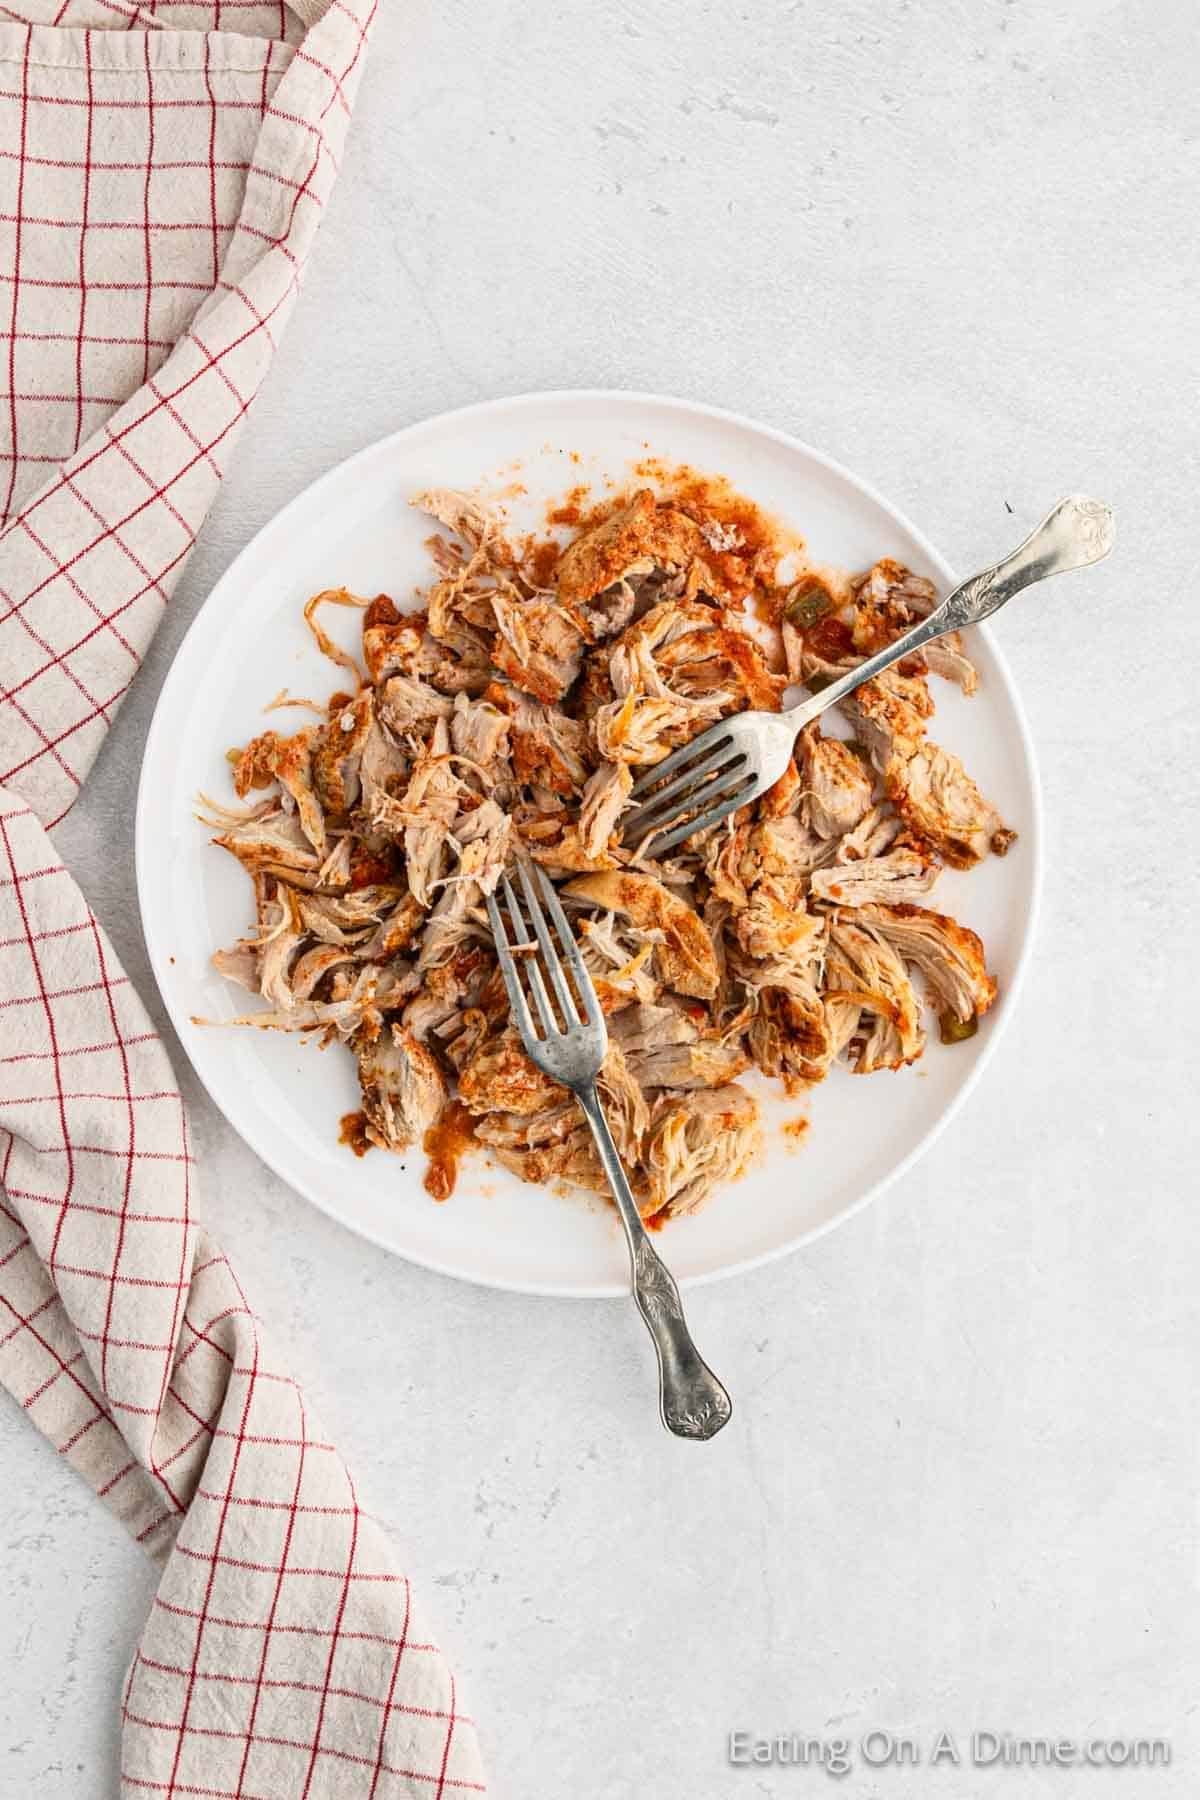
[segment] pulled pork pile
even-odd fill
[[[759,1137],[757,1102],[737,1079],[753,1067],[795,1089],[822,1080],[839,1057],[858,1075],[912,1063],[925,1048],[921,983],[948,1042],[971,1035],[996,994],[976,935],[925,904],[944,864],[965,869],[1013,838],[957,760],[928,737],[931,672],[972,692],[977,676],[958,641],[944,641],[860,689],[842,709],[855,734],[849,743],[808,727],[785,776],[762,798],[660,862],[652,840],[623,849],[620,828],[635,777],[719,718],[744,709],[777,709],[788,684],[819,686],[902,632],[935,604],[933,587],[890,560],[853,579],[807,574],[787,588],[774,583],[778,559],[702,508],[660,502],[644,488],[570,543],[551,572],[469,497],[436,490],[413,502],[446,528],[428,542],[438,575],[418,613],[332,589],[305,610],[320,645],[354,678],[304,730],[264,733],[230,756],[241,808],[210,807],[206,821],[254,880],[256,930],[213,961],[268,1005],[234,1022],[343,1041],[357,1058],[363,1109],[343,1123],[354,1149],[424,1146],[433,1158],[425,1184],[438,1199],[452,1191],[456,1158],[472,1136],[525,1179],[605,1188],[588,1129],[571,1095],[534,1069],[513,1031],[482,902],[519,848],[560,882],[610,1027],[610,1049],[600,1083],[608,1117],[646,1218],[688,1214],[747,1164]],[[324,603],[364,607],[361,666],[328,638],[316,614]],[[779,669],[743,623],[748,599],[777,627]]]

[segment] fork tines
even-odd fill
[[[589,974],[553,885],[540,866],[531,866],[522,858],[515,865],[524,911],[507,872],[498,886],[517,941],[510,940],[496,895],[487,895],[487,906],[501,970],[514,1017],[523,1036],[536,1040],[569,1035],[575,1028],[602,1023],[602,1015]],[[520,958],[541,1028],[540,1033],[528,1006],[515,952],[529,951]],[[547,911],[557,935],[561,954],[546,918]],[[551,991],[559,1009],[557,1015],[551,1000]]]
[[[634,786],[630,795],[637,808],[627,815],[623,836],[643,844],[654,837],[654,854],[659,855],[695,833],[717,823],[744,802],[756,781],[749,757],[719,725],[703,733],[647,772]]]

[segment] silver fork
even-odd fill
[[[553,886],[540,867],[533,871],[522,860],[516,865],[533,939],[529,938],[510,878],[506,874],[499,885],[518,941],[510,943],[496,896],[487,896],[488,913],[510,1004],[527,1055],[542,1072],[573,1091],[589,1124],[618,1208],[629,1247],[634,1299],[655,1345],[660,1377],[660,1410],[665,1426],[679,1437],[708,1440],[726,1424],[733,1408],[728,1393],[697,1352],[685,1322],[677,1284],[652,1246],[629,1185],[598,1096],[596,1080],[608,1047],[607,1027],[588,971]],[[520,954],[537,1015],[535,1022],[522,986],[514,951]],[[543,911],[543,901],[557,933],[562,952],[561,958]],[[563,956],[574,985],[574,996],[564,973]],[[560,1010],[556,1016],[546,981]]]
[[[931,613],[900,638],[806,700],[780,713],[744,712],[715,724],[649,770],[630,791],[635,809],[626,813],[621,832],[626,844],[652,838],[656,858],[694,834],[706,830],[771,787],[785,771],[797,735],[807,725],[867,681],[940,636],[983,621],[1032,582],[1103,560],[1113,547],[1115,532],[1112,510],[1106,503],[1076,495],[1064,498],[1009,557],[962,583]]]

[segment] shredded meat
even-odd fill
[[[859,859],[814,870],[810,882],[810,896],[813,900],[845,906],[865,906],[875,902],[908,903],[921,900],[931,890],[940,872],[940,865],[930,856],[916,849],[898,847],[883,856]]]
[[[912,573],[891,559],[882,559],[854,584],[851,632],[855,649],[865,655],[873,654],[895,641],[934,609],[937,594],[932,583]],[[948,634],[906,660],[902,667],[907,674],[930,670],[958,684],[966,695],[974,693],[978,685],[978,674],[963,649],[961,635],[957,632]]]
[[[843,1005],[860,1009],[848,1038],[856,1050],[854,1073],[863,1074],[886,1068],[895,1069],[915,1060],[925,1047],[919,1005],[903,961],[882,934],[857,913],[838,914],[831,925],[826,967],[827,994],[834,994]]]
[[[733,1179],[745,1169],[759,1145],[758,1109],[752,1097],[738,1085],[733,1084],[700,1093],[665,1097],[654,1108],[646,1150],[649,1185],[648,1198],[642,1209],[646,1215],[677,1216],[696,1212],[719,1183]]]
[[[534,700],[508,694],[503,688],[488,689],[488,694],[501,709],[510,708],[513,772],[517,782],[532,788],[544,788],[566,796],[576,795],[586,783],[589,772],[587,729],[581,722]]]
[[[622,916],[644,931],[655,933],[654,961],[659,979],[677,993],[711,999],[717,988],[718,972],[715,951],[708,930],[693,908],[652,876],[620,872],[584,876],[566,886],[566,895]]]
[[[982,859],[990,850],[1005,854],[1015,835],[1006,827],[996,810],[985,800],[958,757],[936,745],[926,743],[906,757],[897,756],[888,763],[885,779],[888,797],[915,837],[953,866],[967,869]]]
[[[705,542],[699,527],[683,512],[657,504],[650,489],[639,490],[629,505],[577,539],[563,555],[556,574],[559,602],[571,609],[580,608],[617,584],[658,571],[671,575],[700,566],[699,580],[707,573],[703,565]]]
[[[454,702],[449,696],[442,694],[418,676],[395,674],[382,683],[378,691],[377,713],[390,732],[399,737],[412,733],[420,733],[438,719],[449,719],[454,711]]]
[[[874,904],[863,907],[861,915],[906,962],[920,971],[939,1004],[942,1015],[948,1013],[965,1025],[987,1011],[996,995],[996,982],[987,972],[982,943],[976,934],[952,919],[914,905],[895,903],[886,905]]]
[[[628,767],[622,763],[604,763],[590,776],[582,795],[578,828],[580,841],[588,856],[598,857],[606,850],[618,819],[625,806],[633,785],[633,777]]]
[[[492,653],[494,664],[519,687],[547,705],[560,702],[578,675],[582,662],[583,635],[557,604],[539,600],[522,601],[499,590],[493,598],[493,609],[499,632]]]
[[[667,1088],[682,1090],[702,1089],[722,1086],[744,1072],[752,1060],[739,1043],[705,1040],[696,1043],[667,1045],[630,1058],[630,1068],[639,1084],[646,1089]]]
[[[305,613],[341,684],[319,721],[289,736],[265,729],[229,757],[239,806],[204,802],[215,842],[242,863],[254,886],[254,929],[212,959],[219,972],[265,1002],[233,1022],[343,1044],[357,1060],[362,1097],[353,1142],[403,1152],[423,1143],[433,1160],[427,1188],[445,1198],[461,1154],[487,1154],[530,1181],[562,1180],[603,1191],[602,1168],[574,1096],[535,1069],[514,1032],[485,906],[517,850],[533,858],[560,883],[610,1031],[600,1096],[643,1213],[662,1219],[693,1211],[751,1160],[759,1140],[758,1103],[737,1079],[749,1071],[794,1089],[822,1081],[839,1058],[858,1074],[903,1067],[924,1053],[923,1000],[937,1008],[944,1042],[971,1035],[997,992],[976,934],[923,905],[946,863],[964,869],[1013,838],[957,759],[928,736],[938,677],[972,693],[978,679],[963,644],[949,639],[867,684],[842,705],[854,742],[808,727],[785,774],[766,795],[662,861],[617,835],[637,776],[721,717],[748,708],[777,709],[786,683],[830,679],[892,641],[937,602],[932,584],[887,558],[853,578],[829,571],[776,588],[770,558],[746,551],[740,526],[640,488],[565,547],[551,581],[545,558],[519,554],[496,518],[472,496],[434,489],[415,501],[442,529],[427,540],[435,575],[413,612],[331,588],[310,601]],[[363,610],[361,658],[337,646],[315,616],[324,603]],[[768,654],[739,611],[749,580],[780,631],[780,654]]]
[[[802,771],[803,789],[802,810],[805,820],[821,838],[839,838],[856,827],[872,804],[873,782],[860,757],[836,738],[822,736],[818,723],[814,722],[802,735]]]
[[[446,1086],[438,1064],[428,1049],[405,1028],[394,1024],[389,1032],[382,1032],[365,1047],[359,1058],[359,1072],[368,1137],[385,1148],[402,1151],[420,1139],[438,1117],[446,1098]]]
[[[349,813],[360,795],[359,766],[372,721],[373,707],[372,690],[364,689],[355,699],[334,709],[333,716],[321,732],[312,756],[312,777],[317,796],[327,815],[340,817]]]

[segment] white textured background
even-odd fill
[[[1176,1761],[1166,1773],[855,1771],[841,1791],[885,1800],[1195,1796],[1200,1780],[1196,1506],[1200,1341],[1196,1038],[1197,723],[1197,8],[1189,0],[384,0],[348,156],[303,299],[197,556],[61,844],[153,1008],[133,897],[132,804],[142,742],[163,671],[204,594],[250,534],[327,465],[406,421],[477,398],[543,386],[616,385],[671,391],[754,413],[843,459],[890,495],[963,570],[1006,548],[1062,491],[1088,489],[1116,503],[1122,543],[1110,564],[1008,612],[999,627],[1039,741],[1049,808],[1045,917],[1025,998],[982,1087],[918,1172],[805,1255],[693,1297],[694,1327],[739,1402],[733,1427],[707,1450],[667,1441],[648,1404],[645,1343],[631,1310],[481,1293],[387,1259],[295,1199],[234,1140],[182,1067],[203,1162],[205,1211],[426,1591],[480,1721],[497,1794],[525,1800],[769,1800],[828,1791],[824,1774],[728,1768],[726,1730],[936,1730],[1169,1735]],[[115,1792],[115,1698],[153,1586],[143,1557],[12,1409],[0,1411],[4,1475],[0,1527],[0,1792],[14,1800],[108,1800]]]

